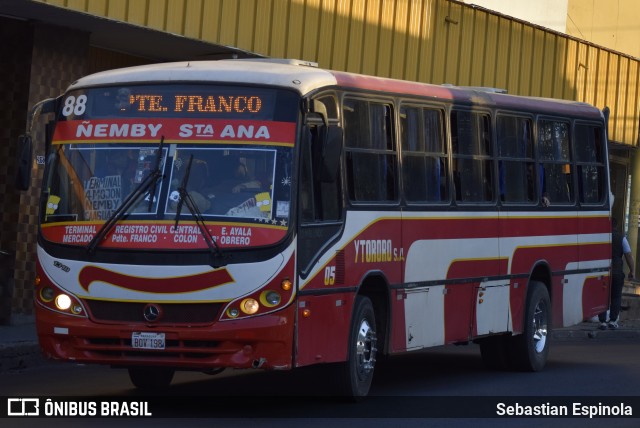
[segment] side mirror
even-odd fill
[[[313,99],[313,103],[312,106],[313,110],[312,111],[321,117],[324,126],[328,126],[328,116],[327,109],[325,105],[325,104],[318,100]]]
[[[19,137],[18,143],[19,145],[18,150],[19,154],[18,159],[18,168],[15,185],[18,190],[27,191],[30,187],[32,162],[33,160],[33,144],[31,135],[33,126],[40,114],[54,113],[62,97],[56,98],[49,98],[36,103],[31,109],[27,121],[27,133]]]
[[[16,179],[16,187],[18,190],[25,191],[30,188],[31,174],[33,155],[33,145],[31,136],[27,134],[28,135],[20,135],[18,142],[19,146],[18,148],[19,152],[18,161],[18,169]]]
[[[321,101],[315,99],[313,100],[307,100],[305,99],[303,103],[303,110],[306,116],[306,123],[313,126],[319,125],[320,123],[326,127],[328,124],[328,115],[326,107]]]

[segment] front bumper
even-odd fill
[[[275,313],[239,320],[219,322],[204,326],[174,325],[156,325],[141,323],[98,323],[85,318],[62,315],[36,305],[36,317],[39,342],[45,356],[54,359],[127,367],[136,366],[161,366],[189,370],[205,370],[215,368],[245,368],[288,369],[292,368],[295,304]],[[166,349],[158,350],[136,349],[131,346],[132,332],[165,332]]]

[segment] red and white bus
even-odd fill
[[[306,62],[284,60],[227,60],[150,65],[97,73],[77,80],[59,98],[44,102],[36,110],[55,113],[46,152],[37,256],[36,305],[37,330],[43,351],[50,358],[128,368],[132,382],[141,389],[168,385],[176,370],[217,371],[228,367],[284,370],[330,362],[342,379],[341,393],[359,397],[368,394],[377,357],[447,344],[478,343],[484,361],[492,367],[540,371],[548,358],[550,328],[574,325],[608,308],[611,224],[605,113],[584,103],[506,95],[495,90],[422,84],[325,70]]]

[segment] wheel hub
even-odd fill
[[[374,330],[366,319],[363,319],[358,330],[358,334],[356,346],[356,350],[358,367],[359,372],[365,375],[373,371],[375,365],[377,348],[376,349],[377,341],[376,334]]]
[[[545,349],[547,338],[548,324],[546,307],[544,302],[539,302],[536,306],[534,313],[533,322],[533,337],[534,347],[537,353],[541,353]]]

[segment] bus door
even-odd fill
[[[342,145],[342,131],[337,122],[337,104],[334,96],[328,95],[310,103],[300,142],[300,162],[298,186],[298,221],[297,244],[298,302],[296,349],[295,364],[301,366],[318,363],[339,361],[345,358],[345,350],[335,344],[347,342],[350,318],[348,294],[343,291],[345,278],[345,261],[343,245],[339,240],[344,221],[341,175],[339,162]]]

